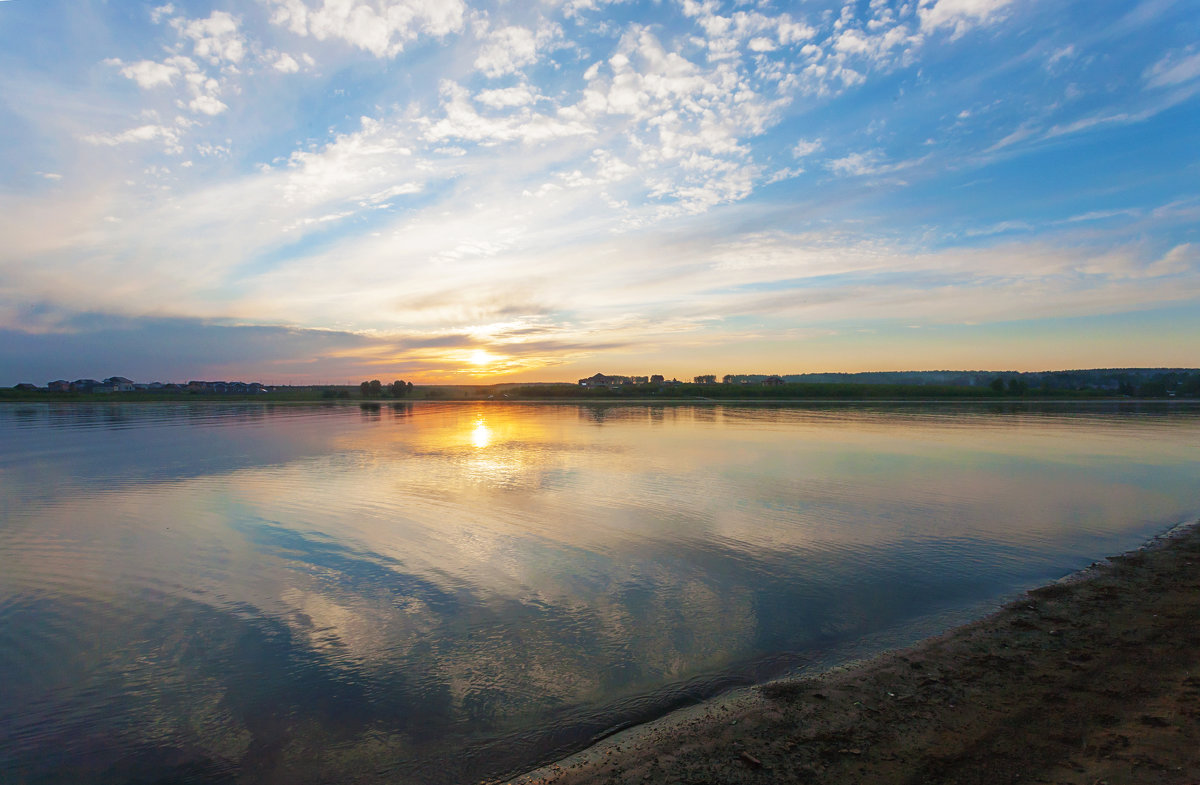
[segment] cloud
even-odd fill
[[[248,381],[286,378],[304,379],[306,372],[321,380],[337,379],[337,365],[347,365],[341,357],[382,341],[358,334],[328,330],[304,330],[285,326],[232,324],[198,319],[162,318],[132,318],[83,313],[58,320],[53,329],[37,332],[0,327],[2,364],[20,377],[36,379],[41,383],[54,378],[102,377],[118,372],[140,381],[183,381],[194,378],[238,378]]]
[[[1200,247],[1190,243],[1183,243],[1168,250],[1163,256],[1146,266],[1143,273],[1147,277],[1172,276],[1188,273],[1193,275],[1200,266]]]
[[[281,53],[273,64],[273,68],[278,71],[284,73],[294,73],[299,71],[300,67],[296,60],[289,54],[285,53]]]
[[[497,109],[525,106],[534,103],[538,98],[537,94],[528,84],[524,83],[513,87],[487,90],[481,91],[475,95],[475,101]]]
[[[1013,131],[1006,135],[986,149],[985,152],[989,153],[997,151],[1039,134],[1039,128],[1031,122],[1026,121]]]
[[[881,150],[871,150],[864,152],[856,152],[827,162],[827,168],[836,174],[850,176],[857,176],[887,174],[892,173],[917,166],[927,160],[928,156],[912,159],[891,162],[887,162]]]
[[[806,157],[822,149],[823,143],[821,139],[808,140],[800,139],[792,146],[792,153],[793,157],[798,158]]]
[[[537,61],[539,50],[543,49],[561,35],[561,30],[556,25],[542,25],[535,31],[525,27],[509,26],[489,31],[474,63],[475,67],[490,78],[495,78],[519,71],[520,69]]]
[[[119,133],[105,134],[92,134],[81,137],[86,141],[94,145],[112,146],[161,140],[167,152],[173,154],[177,154],[182,152],[179,129],[167,126],[154,124],[145,124]]]
[[[403,51],[405,45],[418,39],[422,35],[441,38],[463,30],[465,7],[461,0],[376,0],[372,3],[361,0],[323,0],[319,6],[313,6],[303,0],[266,0],[273,9],[271,22],[301,36],[310,35],[318,40],[341,40],[379,57],[391,58]]]
[[[446,81],[441,84],[441,118],[421,118],[419,123],[423,128],[422,138],[432,143],[456,140],[489,143],[517,141],[528,144],[591,134],[595,130],[591,125],[564,113],[542,113],[523,107],[518,112],[493,116],[481,114],[474,106],[468,91],[457,83]],[[500,95],[492,94],[488,98],[499,99]]]
[[[116,58],[112,58],[104,62],[109,65],[122,66],[120,73],[127,78],[133,80],[144,89],[150,89],[160,86],[170,86],[175,78],[181,74],[179,67],[172,63],[161,63],[145,60],[126,65]]]
[[[1012,0],[921,0],[918,12],[922,29],[930,31],[949,29],[953,38],[958,38],[975,26],[991,24],[1001,20]]]
[[[188,108],[195,112],[202,113],[211,116],[217,115],[227,110],[228,106],[210,95],[200,95],[188,103]]]
[[[1147,81],[1147,86],[1158,88],[1189,82],[1200,77],[1200,52],[1190,52],[1186,50],[1175,50],[1166,54],[1152,66],[1144,71],[1143,78]]]
[[[213,11],[208,18],[187,20],[181,18],[172,20],[172,25],[179,31],[180,35],[193,41],[195,56],[208,60],[214,66],[223,62],[236,64],[241,62],[246,53],[246,41],[240,33],[238,20],[229,13],[222,11]]]

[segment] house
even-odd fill
[[[772,375],[763,380],[762,384],[765,386],[776,386],[783,385],[784,381],[781,377]]]
[[[71,388],[71,383],[65,380],[57,380],[47,383],[47,390],[53,392],[70,392]]]
[[[114,376],[104,380],[101,384],[106,387],[111,387],[113,392],[131,392],[135,389],[134,384],[131,380],[124,377]]]
[[[598,373],[593,376],[585,379],[578,380],[579,386],[592,388],[608,386],[609,387],[615,387],[631,383],[630,377],[622,376],[612,376]]]
[[[38,391],[39,388],[35,385],[31,383],[19,383],[13,387],[13,389],[25,392],[31,392]]]
[[[92,379],[77,379],[71,383],[70,388],[71,392],[79,392],[90,393],[97,387],[101,385],[99,381]]]

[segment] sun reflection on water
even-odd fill
[[[483,418],[481,417],[476,420],[474,429],[472,432],[472,443],[476,448],[481,449],[488,447],[492,440],[493,436],[492,430],[487,426]]]

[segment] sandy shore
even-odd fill
[[[1131,783],[1200,783],[1200,525],[1181,527],[1137,551],[1111,559],[1069,579],[1032,591],[986,618],[913,646],[808,679],[778,682],[725,697],[623,732],[567,759],[512,780],[515,785],[594,783],[834,783],[988,783]]]

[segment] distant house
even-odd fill
[[[114,376],[106,379],[101,383],[103,386],[112,388],[113,392],[130,392],[135,390],[134,384],[131,380],[124,377]]]
[[[47,384],[47,390],[53,392],[70,392],[71,388],[71,383],[65,380],[55,380]]]
[[[39,388],[35,385],[31,383],[20,383],[15,385],[13,389],[26,392],[31,392],[38,391]]]
[[[650,377],[650,383],[655,384],[660,384],[665,381],[664,376],[660,374],[655,374]]]
[[[102,384],[98,381],[93,379],[77,379],[71,383],[70,388],[71,392],[80,392],[89,393]]]
[[[776,386],[783,385],[784,381],[781,377],[777,376],[770,376],[765,379],[761,383],[765,386]]]
[[[624,376],[614,376],[597,373],[594,376],[578,380],[579,386],[591,388],[602,387],[614,387],[632,383],[630,377]]]

